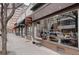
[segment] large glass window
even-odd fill
[[[75,25],[75,20],[71,19],[66,19],[68,20],[61,21],[61,25]]]
[[[40,37],[45,40],[47,40],[47,36],[48,32],[47,34],[48,30],[48,20],[46,19],[44,19],[40,21]]]
[[[59,15],[54,16],[51,18],[49,18],[50,27],[49,36],[50,41],[57,42],[61,44],[67,45],[70,46],[78,47],[78,30],[77,32],[78,26],[78,22],[77,24],[78,20],[78,11],[76,10],[72,11],[71,11],[64,13],[63,13]]]
[[[49,41],[54,42],[61,44],[67,45],[70,46],[78,47],[78,29],[77,31],[78,27],[78,22],[77,24],[78,20],[78,11],[76,10],[72,11],[71,11],[57,15],[51,17],[46,19],[43,19],[39,21],[35,24],[38,24],[36,25],[37,31],[37,35],[36,33],[37,36],[43,38],[41,39],[47,40],[49,37]]]

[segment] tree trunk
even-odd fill
[[[5,55],[7,54],[7,27],[6,29],[7,26],[6,25],[2,25],[2,54]]]
[[[4,7],[4,16],[3,14],[4,17],[2,21],[3,21],[2,28],[2,54],[6,55],[7,53],[7,21],[6,23],[7,15],[7,6],[5,2]]]

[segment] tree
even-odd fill
[[[15,3],[9,4],[11,3],[2,3],[0,4],[1,6],[1,21],[0,19],[1,23],[2,29],[1,27],[2,36],[1,34],[2,40],[2,54],[5,54],[6,56],[7,52],[7,24],[8,22],[14,14],[16,9],[22,5],[23,4],[20,4],[16,5]],[[8,12],[6,11],[8,11],[8,7],[9,5],[13,6],[11,8],[12,10],[8,16]]]
[[[75,10],[70,12],[60,15],[62,16],[59,16],[59,19],[64,18],[70,17],[75,20],[75,30],[76,28],[75,32],[78,32],[78,12],[79,11]]]

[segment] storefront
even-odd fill
[[[25,18],[25,30],[26,38],[30,40],[32,39],[32,17],[29,16]]]
[[[79,39],[78,39],[78,19],[79,19],[78,17],[79,17],[79,4],[73,4],[70,6],[69,7],[63,8],[60,10],[54,13],[54,12],[53,13],[51,12],[51,14],[48,14],[48,15],[44,16],[44,14],[43,15],[41,15],[42,13],[39,14],[39,12],[44,11],[45,8],[45,12],[46,12],[45,6],[44,9],[41,6],[42,10],[39,11],[39,12],[37,12],[37,14],[34,13],[33,15],[33,19],[34,21],[33,21],[33,23],[32,23],[34,28],[36,27],[36,36],[42,39],[41,44],[44,46],[57,52],[56,51],[63,54],[79,54],[79,49],[78,49],[79,48],[79,43],[78,43]],[[53,7],[54,4],[51,4],[51,7],[50,8],[47,8],[47,7],[49,7],[50,4],[48,4],[48,6],[46,7],[48,10],[47,11],[49,11],[50,8]],[[63,4],[59,4],[61,7]],[[33,35],[34,39],[36,38]],[[35,32],[34,30],[33,33]],[[40,16],[38,17],[38,15]],[[43,18],[42,16],[44,16]],[[35,21],[34,19],[36,19]],[[38,18],[37,17],[38,17]]]
[[[13,32],[15,32],[16,35],[24,37],[25,35],[25,23],[24,25],[25,21],[24,19],[23,21],[19,23],[15,23],[14,25]]]

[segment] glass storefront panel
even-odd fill
[[[75,22],[79,22],[77,20],[79,19],[75,17],[78,17],[78,11],[76,10],[68,12],[58,15],[54,16],[53,17],[49,19],[50,24],[51,22],[50,27],[50,37],[49,35],[50,41],[61,43],[65,45],[74,46],[74,47],[78,47],[78,39],[77,34],[78,36],[78,31],[76,31],[77,29],[77,25],[79,25]],[[69,20],[69,18],[70,18],[70,19]]]
[[[77,30],[78,26],[77,21],[78,23],[78,17],[77,19],[78,15],[78,11],[76,10],[72,11],[71,11],[64,13],[63,13],[59,15],[54,16],[47,19],[40,20],[38,24],[37,22],[37,36],[45,40],[48,40],[48,36],[49,37],[49,41],[53,42],[57,42],[57,43],[66,45],[71,46],[78,47],[78,31]]]
[[[43,19],[39,21],[36,23],[36,26],[37,30],[36,28],[37,34],[36,32],[37,37],[39,37],[43,39],[44,40],[48,40],[52,42],[56,42],[57,43],[66,45],[76,47],[78,47],[78,30],[77,32],[78,26],[78,22],[77,24],[78,20],[78,11],[76,10],[72,11],[71,11],[57,15],[51,17],[46,19]]]

